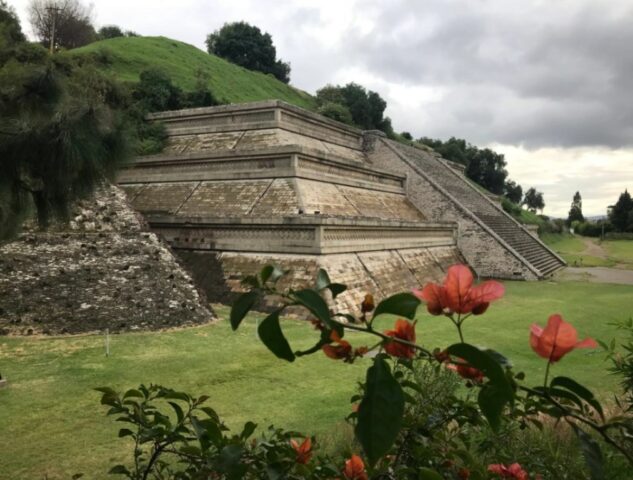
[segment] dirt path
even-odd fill
[[[609,283],[629,285],[633,285],[633,271],[615,268],[599,267],[567,267],[556,276],[565,280],[574,280],[587,281],[597,283]]]
[[[597,257],[603,259],[608,259],[608,254],[602,246],[594,242],[593,239],[585,237],[580,237],[585,246],[585,250],[584,250],[579,254],[582,255]]]

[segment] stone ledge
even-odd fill
[[[140,159],[122,169],[117,178],[119,184],[220,180],[236,180],[298,177],[338,184],[403,194],[406,177],[384,170],[366,166],[314,149],[293,145],[250,152],[228,150],[191,154],[184,156],[158,156]]]
[[[454,224],[432,224],[409,222],[395,222],[365,219],[356,220],[316,216],[311,218],[299,217],[285,217],[281,219],[253,219],[235,218],[228,221],[224,218],[186,219],[167,217],[158,218],[147,216],[154,231],[160,233],[175,249],[309,254],[316,255],[389,250],[438,246],[455,246]]]

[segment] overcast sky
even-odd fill
[[[164,35],[204,48],[205,36],[227,22],[245,20],[272,34],[279,57],[292,64],[291,84],[312,93],[327,83],[340,84],[354,81],[380,93],[389,102],[387,111],[397,131],[408,131],[415,135],[446,139],[452,136],[464,138],[478,146],[490,146],[506,155],[510,176],[526,188],[532,186],[544,192],[548,215],[566,216],[574,191],[581,190],[585,215],[601,215],[625,188],[633,189],[633,0],[545,0],[541,1],[431,0],[292,0],[133,0],[94,1],[94,19],[98,26],[113,23],[144,35]],[[27,0],[7,0],[18,10],[25,30],[29,32],[26,13]]]

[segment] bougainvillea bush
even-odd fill
[[[162,478],[193,479],[334,479],[357,480],[382,479],[512,479],[605,478],[604,463],[617,463],[633,473],[633,417],[631,413],[630,379],[623,382],[625,391],[614,414],[606,411],[593,393],[572,378],[556,375],[556,364],[577,349],[598,347],[593,339],[580,337],[572,324],[556,313],[522,334],[546,366],[544,378],[533,379],[523,372],[515,372],[509,359],[492,348],[468,344],[469,319],[481,315],[504,294],[504,285],[492,280],[475,285],[471,271],[465,265],[450,266],[443,284],[428,283],[423,288],[391,296],[376,304],[368,292],[356,317],[347,312],[333,312],[328,301],[344,292],[347,286],[331,282],[326,271],[319,271],[313,288],[279,291],[275,285],[285,273],[272,265],[242,281],[248,290],[234,302],[229,320],[236,331],[245,317],[265,296],[274,296],[280,306],[258,324],[258,335],[267,348],[283,361],[309,361],[308,355],[325,355],[334,361],[353,363],[364,357],[369,366],[347,419],[354,427],[356,451],[344,458],[320,455],[317,439],[273,428],[255,438],[256,425],[248,421],[241,432],[230,434],[213,409],[204,405],[206,397],[195,397],[158,386],[142,387],[120,394],[103,387],[102,403],[111,407],[108,413],[129,424],[118,436],[134,439],[134,465],[113,467],[112,472],[131,479]],[[455,325],[455,343],[430,350],[417,343],[416,317],[423,302],[428,314]],[[286,308],[305,308],[312,319],[305,327],[314,329],[315,345],[303,351],[294,350],[284,336],[281,319]],[[577,445],[586,461],[579,467],[572,458],[563,461],[547,453],[544,444]],[[619,356],[611,349],[615,374],[629,375],[630,358]],[[353,329],[375,338],[368,344],[354,344],[344,335]],[[385,314],[395,317],[393,328],[382,331],[374,327],[376,318]]]

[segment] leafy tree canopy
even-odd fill
[[[4,0],[0,0],[0,49],[6,48],[16,43],[25,41],[26,40],[21,28],[18,18],[13,8],[7,5],[7,4]]]
[[[500,195],[506,193],[506,181],[508,174],[506,167],[506,162],[503,154],[499,154],[488,148],[482,149],[470,144],[466,140],[453,137],[444,142],[438,139],[431,139],[427,137],[422,137],[418,141],[434,149],[445,158],[466,166],[466,175],[471,179],[491,192]],[[516,198],[522,192],[516,189],[516,185],[513,181],[510,187],[515,189],[510,193]]]
[[[627,189],[619,196],[618,200],[611,210],[609,216],[611,223],[616,230],[622,232],[633,231],[633,199]]]
[[[49,47],[54,34],[54,49],[64,48],[69,49],[76,48],[94,42],[97,38],[92,19],[92,6],[86,6],[78,0],[31,0],[29,7],[29,20],[35,34],[44,46]]]
[[[509,200],[515,204],[520,206],[523,196],[523,191],[522,186],[515,182],[511,180],[507,180],[504,187],[504,196]]]
[[[522,204],[526,206],[530,211],[535,212],[538,210],[544,210],[545,204],[542,192],[537,191],[534,187],[531,187],[525,194]]]
[[[394,134],[390,118],[384,116],[384,112],[387,105],[386,101],[376,92],[367,90],[363,87],[355,83],[350,83],[344,86],[339,86],[327,85],[316,92],[317,101],[320,107],[320,111],[325,115],[340,121],[346,121],[340,119],[336,111],[332,110],[333,107],[325,108],[326,105],[338,104],[348,110],[351,116],[351,122],[347,122],[366,130],[376,129],[384,132],[389,136],[393,136]],[[336,115],[331,115],[331,113],[336,113]]]
[[[584,222],[584,217],[582,211],[582,198],[579,191],[577,191],[574,196],[572,202],[568,215],[567,224],[571,225],[573,221]]]
[[[269,33],[264,33],[257,27],[244,22],[225,23],[222,28],[208,35],[206,41],[208,52],[248,69],[271,74],[284,83],[288,83],[290,79],[290,64],[276,58],[276,49]]]
[[[125,36],[125,35],[121,28],[115,25],[107,25],[100,28],[98,32],[98,39],[107,39],[121,37]]]
[[[102,75],[90,61],[62,55],[51,56],[40,46],[23,42],[16,42],[0,50],[0,157],[0,236],[6,238],[13,234],[30,208],[34,207],[40,224],[44,227],[52,216],[64,217],[71,202],[90,193],[104,178],[112,175],[117,165],[128,156],[128,138],[125,120],[119,107],[122,103],[122,92],[116,84]]]

